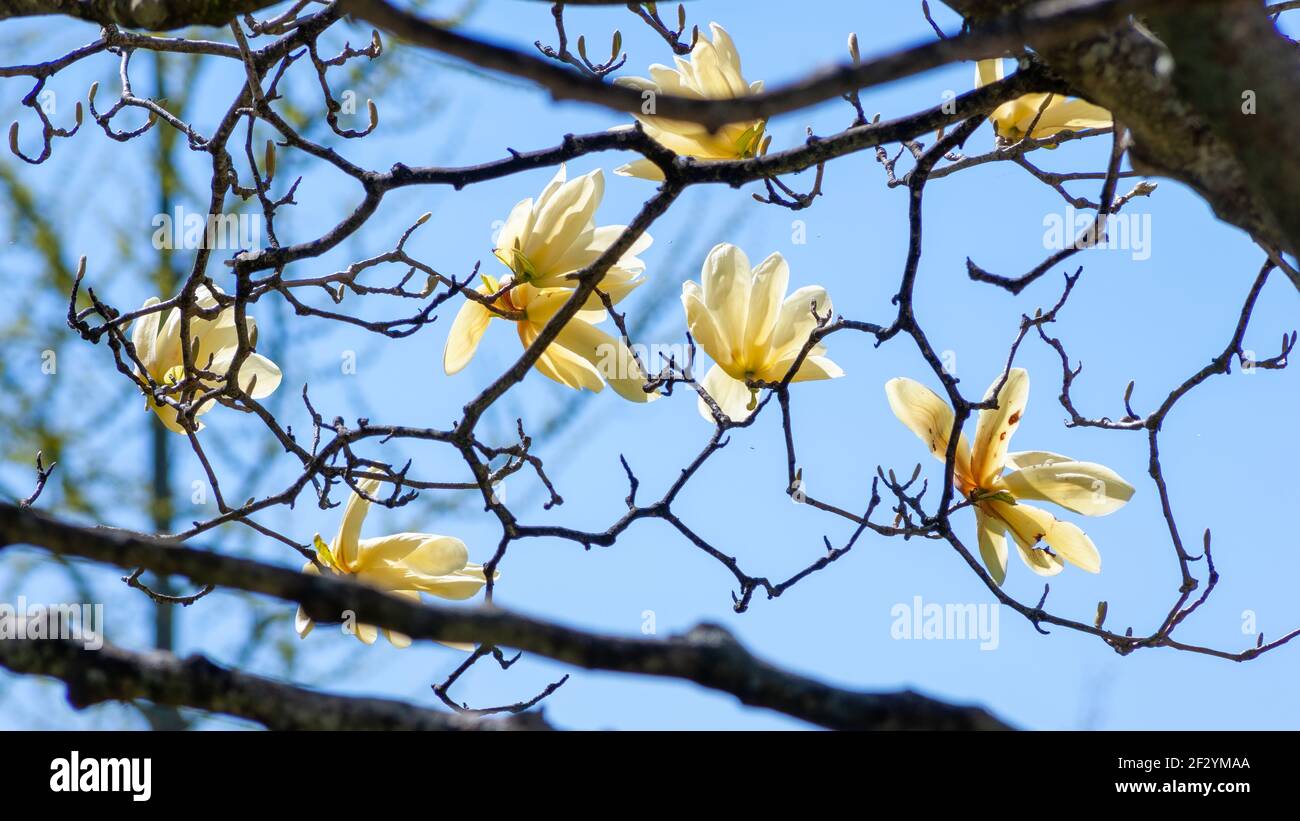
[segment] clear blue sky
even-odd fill
[[[640,634],[643,611],[654,611],[661,636],[705,620],[724,624],[764,658],[847,687],[882,690],[911,687],[939,697],[983,704],[1014,724],[1031,728],[1294,728],[1300,724],[1294,693],[1300,650],[1284,648],[1245,665],[1158,649],[1121,658],[1096,639],[1060,630],[1043,637],[1012,611],[1001,611],[999,647],[982,652],[975,641],[893,641],[891,608],[919,597],[936,603],[989,603],[990,593],[946,544],[865,537],[851,555],[770,602],[760,595],[746,614],[732,613],[730,572],[653,519],[636,525],[611,549],[535,539],[515,544],[503,565],[497,601],[525,612],[615,633]],[[1183,640],[1239,650],[1255,643],[1241,628],[1247,610],[1270,639],[1300,624],[1292,588],[1300,568],[1294,532],[1297,374],[1285,372],[1217,377],[1179,404],[1161,440],[1173,503],[1189,545],[1212,527],[1221,582],[1212,600],[1178,632]],[[1073,396],[1086,416],[1121,416],[1124,386],[1135,379],[1134,408],[1141,414],[1224,347],[1263,255],[1244,234],[1217,221],[1201,199],[1163,179],[1155,195],[1130,207],[1151,215],[1152,255],[1142,262],[1119,250],[1083,253],[1084,277],[1053,331],[1085,366]],[[694,188],[651,231],[647,287],[627,304],[647,343],[680,343],[685,324],[675,295],[715,241],[735,241],[756,261],[777,250],[790,260],[792,285],[824,284],[845,317],[888,322],[906,248],[906,193],[888,188],[870,151],[832,163],[816,207],[799,213],[754,203],[747,189]],[[1056,271],[1015,298],[964,276],[967,255],[989,270],[1018,275],[1042,259],[1043,217],[1065,211],[1062,200],[1012,164],[991,164],[938,181],[927,191],[926,240],[915,305],[936,349],[954,351],[963,389],[976,399],[1002,367],[1020,315],[1055,303],[1063,280]],[[686,394],[648,406],[627,405],[610,391],[571,407],[570,395],[534,373],[505,400],[488,430],[506,439],[516,414],[535,432],[560,409],[581,417],[540,446],[565,505],[545,513],[531,481],[514,479],[506,491],[524,520],[603,529],[619,515],[627,489],[617,455],[623,453],[641,478],[643,499],[655,498],[711,433]],[[1102,552],[1105,570],[1095,576],[1070,568],[1052,581],[1051,610],[1085,621],[1107,599],[1110,626],[1150,632],[1177,596],[1178,570],[1147,469],[1143,434],[1066,429],[1056,353],[1030,339],[1017,360],[1032,376],[1031,401],[1014,446],[1056,451],[1112,466],[1139,488],[1131,503],[1111,517],[1081,521]],[[284,421],[307,428],[297,394],[306,380],[322,413],[416,425],[449,426],[466,400],[519,353],[511,329],[493,326],[470,369],[450,379],[440,369],[449,316],[404,342],[388,343],[314,321],[295,321],[282,394]],[[392,163],[460,165],[555,144],[563,133],[600,130],[623,121],[606,110],[554,102],[525,84],[499,84],[434,57],[418,56],[421,71],[378,100],[385,123],[376,137],[341,147],[352,160],[379,169]],[[851,509],[864,508],[877,464],[908,473],[918,461],[935,484],[942,469],[891,415],[883,394],[884,381],[901,374],[936,384],[914,349],[901,339],[875,350],[861,334],[830,338],[830,354],[848,373],[842,380],[796,385],[793,404],[803,471],[812,494]],[[778,417],[773,412],[702,469],[677,506],[683,519],[754,574],[783,579],[850,535],[848,524],[788,500]],[[726,25],[741,51],[747,78],[779,83],[843,57],[847,32],[856,31],[868,56],[930,35],[917,3],[825,2],[780,15],[737,0],[688,3],[692,22]],[[298,271],[318,274],[387,248],[420,212],[434,212],[409,249],[444,272],[462,275],[479,259],[493,273],[492,224],[550,179],[547,169],[455,191],[411,188],[388,197],[379,217],[323,264]],[[686,684],[578,671],[545,705],[558,726],[594,728],[783,728],[803,725]],[[435,702],[429,690],[461,657],[444,647],[366,648],[332,630],[319,630],[304,643],[302,679],[335,690]],[[326,169],[309,172],[281,232],[296,241],[317,235],[358,201],[356,186]],[[98,194],[64,221],[93,259],[109,260],[124,207],[139,210],[133,242],[147,242],[153,205],[128,187],[122,204]],[[375,510],[367,535],[411,528],[458,535],[483,562],[497,543],[497,527],[471,503],[452,515]],[[248,621],[223,593],[182,613],[182,649],[234,660]],[[524,699],[566,670],[528,656],[506,674],[485,663],[464,679],[457,694],[477,706]],[[867,113],[902,116],[970,87],[972,66],[961,64],[864,95]],[[586,32],[596,55],[613,25],[622,28],[631,75],[671,58],[661,41],[621,10],[571,11],[571,33]],[[491,0],[468,23],[472,30],[525,47],[554,36],[548,4]],[[50,165],[32,172],[42,185],[90,184],[97,163],[117,163],[124,150],[90,125]],[[1300,298],[1279,276],[1261,298],[1246,346],[1271,357],[1283,332],[1295,327]],[[606,168],[601,224],[627,222],[654,186],[608,173],[626,158],[600,154],[571,164],[570,175]],[[107,604],[110,635],[121,644],[144,647],[146,603],[105,570],[90,571]],[[773,121],[774,150],[846,127],[853,112],[839,100]],[[1102,138],[1034,157],[1054,170],[1102,170],[1110,142]],[[334,532],[337,511],[321,512],[305,496],[296,511],[267,520],[304,538]],[[113,427],[124,440],[120,458],[147,466],[144,418],[133,401]],[[415,457],[426,478],[460,478],[464,466],[450,450],[396,448],[392,457]],[[47,22],[33,59],[94,37],[91,26]],[[302,563],[289,549],[231,530],[222,543],[286,565]],[[213,434],[245,448],[259,426],[236,413],[213,412]],[[233,66],[208,75],[204,126],[224,108]],[[1037,601],[1042,582],[1014,558],[1005,587],[1022,601]],[[34,575],[20,588],[31,600],[69,595],[53,571]],[[102,286],[105,297],[132,306],[147,294],[139,283],[118,277]],[[9,681],[0,699],[53,706],[49,693]],[[257,306],[268,339],[283,333],[284,312]],[[292,476],[288,459],[271,463],[263,493]],[[43,706],[41,720],[56,727],[85,720]],[[202,475],[188,459],[176,467],[180,492]],[[93,350],[75,367],[108,369],[107,350]],[[356,376],[336,375],[346,350],[359,354]],[[55,85],[70,97],[86,85],[74,71]],[[987,125],[966,146],[969,154],[992,146]],[[956,524],[974,545],[973,519],[961,512]],[[806,222],[807,244],[792,243],[795,219]],[[115,524],[141,525],[140,515],[125,509]],[[29,476],[8,471],[7,486],[21,488]],[[274,672],[276,660],[265,653],[253,667]],[[1095,199],[1097,183],[1082,183],[1075,192]],[[26,725],[4,709],[0,727]],[[97,424],[86,408],[61,409]],[[437,97],[437,112],[414,101]],[[196,156],[185,173],[202,173]]]

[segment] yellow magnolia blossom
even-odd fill
[[[675,56],[676,69],[656,63],[650,67],[651,79],[636,77],[619,78],[616,83],[656,95],[662,94],[698,99],[732,99],[762,92],[762,81],[747,83],[742,74],[740,57],[729,34],[718,23],[709,23],[713,41],[700,37],[687,61]],[[765,119],[728,124],[713,132],[701,124],[653,116],[654,99],[650,96],[646,101],[647,113],[635,116],[647,134],[660,144],[678,154],[704,159],[729,160],[750,158],[766,150]],[[616,168],[615,174],[653,180],[663,180],[662,171],[647,158]]]
[[[742,249],[724,242],[712,248],[700,273],[702,285],[690,280],[683,284],[682,299],[689,329],[693,338],[715,362],[701,384],[729,417],[742,422],[756,409],[757,390],[749,387],[747,381],[775,383],[784,379],[818,325],[817,316],[827,317],[833,310],[830,298],[822,286],[805,286],[786,297],[790,268],[780,253],[773,253],[753,269]],[[843,370],[825,355],[826,349],[820,342],[812,347],[791,381],[821,380],[843,376]],[[699,405],[700,414],[712,422],[713,415],[701,397]]]
[[[163,322],[160,312],[149,313],[134,322],[130,339],[140,362],[153,380],[161,385],[176,384],[185,377],[180,334],[181,311],[174,307]],[[238,346],[234,306],[222,310],[212,320],[192,315],[189,322],[189,342],[193,355],[192,363],[196,369],[224,378],[230,368]],[[264,398],[276,390],[283,378],[279,367],[269,359],[255,352],[249,354],[240,366],[240,387],[256,399]],[[177,410],[150,397],[146,402],[169,430],[182,434],[187,433],[178,420]],[[202,284],[196,291],[196,303],[199,308],[212,309],[218,305],[217,296]],[[256,345],[257,327],[253,317],[246,317],[249,345]],[[196,418],[211,409],[215,400],[208,400],[193,411]],[[212,378],[201,379],[200,392],[219,386]],[[152,296],[141,307],[148,308],[162,301]],[[202,422],[196,422],[196,431],[203,428]],[[179,401],[180,394],[172,394]]]
[[[567,182],[563,165],[535,202],[527,198],[516,205],[502,229],[494,253],[511,272],[500,280],[485,274],[476,292],[486,296],[498,294],[490,307],[482,302],[467,298],[453,321],[444,351],[444,370],[449,375],[459,372],[470,362],[492,318],[514,321],[521,343],[527,348],[571,295],[578,282],[570,276],[588,266],[616,241],[625,226],[595,226],[594,214],[603,196],[604,182],[600,169]],[[608,317],[599,296],[594,293],[537,360],[535,368],[551,379],[572,388],[600,392],[607,381],[621,397],[644,403],[659,397],[642,389],[647,377],[624,342],[594,326]],[[637,257],[653,240],[643,233],[602,278],[600,288],[615,304],[643,282],[644,262]]]
[[[538,289],[576,287],[577,282],[572,275],[590,265],[614,243],[627,227],[622,225],[596,226],[595,215],[604,195],[604,173],[599,169],[571,180],[566,179],[566,167],[563,163],[537,199],[526,198],[515,205],[501,229],[493,253],[510,270],[512,281],[528,284]],[[651,246],[652,238],[643,232],[628,250],[607,271],[601,281],[601,289],[616,303],[642,283],[645,263],[637,257]],[[603,304],[594,294],[586,308],[600,308]]]
[[[1118,510],[1133,496],[1134,488],[1110,468],[1045,451],[1008,453],[1009,441],[1023,415],[1029,393],[1029,378],[1025,369],[1012,369],[998,396],[996,409],[980,410],[973,449],[963,433],[955,449],[954,484],[975,509],[980,554],[996,584],[1005,580],[1008,553],[1006,535],[1010,533],[1025,564],[1035,573],[1049,577],[1062,571],[1064,560],[1094,574],[1100,571],[1101,561],[1097,547],[1079,527],[1023,501],[1048,501],[1082,515],[1103,516]],[[955,416],[949,405],[931,390],[909,378],[894,378],[884,386],[893,413],[925,443],[936,458],[945,461]],[[992,398],[996,380],[984,399]]]
[[[482,565],[469,563],[467,546],[455,537],[424,533],[402,533],[367,539],[360,538],[361,528],[371,504],[366,498],[353,491],[346,505],[339,530],[328,546],[317,533],[314,542],[320,564],[331,574],[352,576],[358,581],[391,594],[419,602],[421,592],[452,600],[469,599],[487,583]],[[355,636],[366,645],[375,643],[379,630],[372,625],[356,624]],[[295,621],[295,628],[300,637],[306,637],[315,625],[300,606]],[[369,497],[376,499],[382,485],[377,479],[358,481],[358,487]],[[385,629],[384,634],[395,647],[408,647],[411,643],[409,636]],[[321,570],[309,561],[302,569],[304,573],[319,575]],[[464,644],[444,643],[459,649],[473,649]]]
[[[1026,94],[1003,104],[993,111],[990,117],[998,136],[1015,143],[1027,136],[1037,139],[1047,138],[1064,131],[1076,131],[1113,126],[1112,115],[1103,108],[1082,100],[1045,93]],[[974,84],[979,88],[1004,78],[1003,59],[978,60]],[[1032,125],[1032,133],[1027,133]]]

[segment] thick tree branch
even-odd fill
[[[64,15],[104,25],[113,25],[157,31],[174,29],[197,25],[210,26],[222,26],[239,15],[253,12],[277,4],[280,0],[149,0],[0,0],[0,21],[6,18],[52,15]]]
[[[407,730],[438,731],[551,729],[540,713],[528,713],[496,719],[432,710],[399,701],[327,694],[220,666],[197,654],[182,660],[167,652],[136,653],[108,644],[95,651],[71,639],[8,639],[0,642],[0,665],[17,673],[50,676],[66,682],[68,702],[78,710],[108,701],[147,700],[156,704],[194,708],[248,719],[275,730]]]
[[[346,580],[308,574],[194,548],[142,538],[122,532],[76,526],[15,505],[0,505],[0,549],[17,543],[38,546],[64,556],[76,556],[125,568],[141,567],[159,574],[183,576],[198,584],[211,584],[263,594],[301,604],[314,621],[338,621],[344,612],[351,611],[359,622],[382,626],[419,639],[476,642],[519,649],[579,667],[689,680],[708,688],[732,694],[745,704],[772,709],[818,725],[838,729],[1010,729],[980,707],[954,706],[912,692],[872,693],[843,690],[782,670],[754,657],[721,627],[703,624],[682,636],[660,639],[623,638],[586,632],[495,609],[470,609],[416,604]]]
[[[1151,25],[1173,55],[1175,68],[1173,76],[1176,86],[1214,133],[1231,150],[1260,206],[1268,209],[1284,243],[1293,253],[1300,251],[1300,157],[1292,150],[1279,150],[1279,140],[1290,142],[1300,131],[1300,111],[1294,103],[1300,91],[1300,52],[1293,41],[1280,35],[1273,21],[1265,14],[1257,0],[1230,0],[1218,8],[1187,9],[1151,17]]]
[[[1075,41],[1083,36],[1112,28],[1137,11],[1180,8],[1210,0],[1049,0],[1019,14],[1001,17],[976,32],[906,48],[875,59],[833,67],[763,93],[735,99],[698,100],[659,94],[655,100],[655,114],[717,127],[727,123],[776,116],[838,98],[849,92],[894,81],[955,62],[991,57],[1022,46],[1028,40],[1051,44]],[[640,90],[611,85],[591,76],[574,72],[527,52],[466,36],[429,22],[383,0],[340,0],[342,8],[350,15],[365,20],[415,44],[431,48],[488,69],[530,79],[546,87],[555,98],[594,103],[625,112],[640,112],[646,102]]]
[[[1295,131],[1270,129],[1268,123],[1289,122],[1297,117],[1290,102],[1297,92],[1294,46],[1272,27],[1262,4],[1254,0],[1233,0],[1204,7],[1177,6],[1152,19],[1158,30],[1134,23],[1104,34],[1053,43],[1031,35],[1026,40],[1051,67],[1089,100],[1105,107],[1130,129],[1133,140],[1131,155],[1136,171],[1177,179],[1197,191],[1221,219],[1248,232],[1261,241],[1294,254],[1300,251],[1300,227],[1296,227],[1296,163],[1278,157],[1276,146],[1260,155],[1256,145]],[[944,0],[976,27],[994,24],[1002,17],[1020,15],[1033,0]],[[1259,112],[1268,107],[1268,116],[1242,116],[1247,91],[1254,91]]]

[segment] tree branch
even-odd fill
[[[17,543],[38,546],[64,556],[76,556],[129,569],[141,567],[162,575],[181,575],[200,585],[214,584],[300,603],[312,619],[321,622],[337,621],[349,610],[360,623],[374,624],[420,639],[485,643],[529,652],[579,667],[687,680],[711,689],[732,694],[747,705],[763,707],[832,729],[1010,729],[1007,725],[980,707],[955,706],[911,692],[873,693],[844,690],[782,670],[753,656],[721,627],[701,624],[682,636],[659,639],[626,638],[591,633],[495,609],[470,609],[417,604],[347,580],[308,574],[122,532],[81,527],[5,503],[0,506],[0,549]]]
[[[1300,251],[1300,219],[1293,195],[1300,171],[1273,148],[1259,155],[1257,145],[1294,130],[1276,130],[1268,124],[1295,120],[1290,101],[1300,88],[1293,45],[1273,28],[1261,3],[1235,0],[1204,7],[1176,6],[1152,19],[1158,31],[1133,23],[1099,35],[1049,43],[1032,34],[1026,39],[1053,71],[1061,75],[1087,99],[1106,108],[1131,131],[1133,168],[1146,175],[1158,175],[1184,182],[1204,198],[1220,219],[1241,228],[1261,241],[1294,254]],[[974,26],[994,25],[999,18],[1022,14],[1031,0],[944,0]],[[1243,116],[1244,93],[1255,91],[1258,116]]]
[[[200,3],[189,0],[0,0],[0,20],[19,17],[62,15],[105,25],[115,25],[157,31],[168,30],[196,25],[221,27],[240,14],[250,13],[276,4],[282,0],[204,0]]]
[[[7,639],[0,642],[0,665],[17,673],[50,676],[66,682],[68,703],[80,710],[107,701],[147,700],[156,704],[195,708],[251,720],[274,730],[406,730],[439,731],[552,729],[540,713],[527,713],[499,719],[486,719],[468,714],[437,711],[394,700],[326,694],[217,665],[199,654],[182,660],[167,652],[136,653],[108,644],[94,651],[71,639]]]
[[[699,100],[661,94],[654,99],[656,115],[697,122],[715,129],[727,123],[764,118],[802,109],[853,91],[895,81],[958,61],[992,57],[1021,47],[1027,40],[1052,44],[1070,42],[1119,24],[1136,11],[1180,8],[1210,0],[1050,0],[1016,14],[1000,18],[975,32],[906,48],[875,59],[833,67],[763,93],[731,99]],[[546,87],[555,98],[594,103],[625,112],[640,112],[645,102],[642,91],[606,83],[597,78],[571,71],[530,53],[476,39],[441,27],[381,0],[339,0],[346,13],[369,22],[415,44],[431,48],[488,69],[529,79]]]

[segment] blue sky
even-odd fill
[[[998,648],[983,652],[975,641],[891,639],[892,608],[901,602],[988,603],[992,595],[946,544],[865,537],[850,555],[771,602],[759,595],[747,614],[731,612],[732,576],[660,521],[637,523],[614,547],[591,549],[548,539],[515,543],[503,565],[496,601],[524,612],[613,633],[640,634],[648,610],[661,636],[706,620],[723,624],[764,658],[847,687],[880,690],[908,687],[954,701],[980,703],[1026,728],[1295,728],[1300,720],[1290,684],[1300,672],[1298,651],[1284,648],[1244,665],[1160,649],[1121,658],[1099,641],[1059,629],[1045,637],[1012,611],[1001,610]],[[1234,650],[1255,644],[1242,623],[1248,611],[1270,639],[1300,624],[1291,589],[1300,567],[1290,512],[1300,499],[1295,487],[1297,376],[1285,371],[1218,376],[1183,400],[1167,421],[1161,444],[1174,507],[1189,546],[1211,527],[1221,582],[1211,601],[1178,631],[1182,640]],[[1073,396],[1085,416],[1121,416],[1124,386],[1135,379],[1134,408],[1143,414],[1225,346],[1263,255],[1243,233],[1217,221],[1200,198],[1164,179],[1153,197],[1134,201],[1130,213],[1151,215],[1150,259],[1117,249],[1079,254],[1085,274],[1052,331],[1084,367]],[[752,201],[759,189],[694,188],[651,230],[655,243],[644,255],[650,283],[626,303],[645,343],[680,344],[685,324],[675,294],[716,241],[734,241],[755,261],[777,250],[791,263],[791,285],[824,284],[845,317],[887,323],[906,251],[906,193],[889,189],[870,151],[831,164],[815,208],[796,213]],[[966,280],[966,257],[997,273],[1020,274],[1043,259],[1044,218],[1066,212],[1063,200],[1012,164],[987,164],[935,182],[926,190],[926,239],[916,294],[917,315],[938,350],[952,352],[965,394],[976,399],[1001,370],[1021,314],[1056,303],[1063,281],[1056,270],[1018,296]],[[635,407],[608,391],[583,401],[532,373],[483,429],[504,440],[522,415],[566,504],[543,512],[535,485],[520,474],[505,491],[524,521],[604,529],[618,517],[627,491],[618,453],[637,470],[643,501],[657,496],[711,434],[689,395]],[[1013,447],[1056,451],[1111,466],[1139,488],[1131,504],[1109,517],[1081,522],[1102,551],[1104,570],[1095,576],[1070,568],[1052,581],[1049,609],[1083,621],[1106,599],[1110,626],[1153,630],[1176,597],[1180,575],[1151,481],[1143,433],[1067,429],[1058,401],[1061,371],[1055,352],[1031,338],[1017,360],[1032,376],[1031,400]],[[446,427],[469,398],[519,353],[512,330],[493,326],[470,368],[453,378],[442,375],[441,354],[450,315],[408,340],[389,342],[258,305],[266,345],[291,335],[281,396],[283,420],[306,429],[298,392],[305,381],[323,414]],[[341,146],[353,161],[381,170],[392,163],[462,165],[555,144],[565,132],[596,131],[623,121],[607,110],[555,102],[522,82],[499,83],[434,56],[415,55],[417,73],[379,99],[383,125],[374,137]],[[831,336],[829,353],[848,373],[840,381],[799,384],[793,392],[797,444],[810,493],[850,509],[864,509],[877,464],[908,474],[918,461],[934,485],[943,470],[889,412],[882,385],[896,375],[938,386],[914,348],[900,338],[877,350],[864,335]],[[743,432],[701,470],[676,505],[680,517],[754,575],[783,578],[821,556],[823,535],[840,545],[852,529],[787,498],[779,419],[774,413]],[[740,48],[747,77],[777,84],[844,57],[847,32],[857,31],[866,56],[931,36],[917,4],[819,3],[790,14],[754,13],[755,4],[713,0],[688,5],[692,23],[722,22]],[[421,212],[434,213],[407,249],[445,273],[464,275],[477,260],[497,274],[490,252],[493,223],[551,178],[546,169],[463,190],[407,189],[387,197],[379,216],[325,261],[297,272],[321,274],[386,249]],[[577,671],[545,705],[555,724],[589,728],[791,728],[803,725],[686,684]],[[318,629],[302,646],[301,680],[336,690],[435,702],[429,689],[460,661],[444,647],[366,648],[335,631]],[[153,205],[129,185],[118,197],[90,196],[63,219],[112,301],[134,306],[148,294],[138,278],[110,277],[95,262],[108,259],[125,215],[136,242],[148,242]],[[471,502],[451,511],[375,510],[365,534],[415,529],[458,535],[483,562],[497,543],[497,526]],[[350,180],[317,168],[306,175],[280,233],[296,242],[316,235],[352,209],[360,194]],[[182,649],[233,661],[248,627],[246,610],[220,593],[181,613]],[[518,701],[569,670],[527,656],[507,673],[485,663],[464,678],[457,694],[477,706]],[[88,185],[107,163],[141,164],[90,125],[49,164],[29,173],[38,185]],[[891,117],[928,107],[970,87],[972,66],[958,65],[864,94],[865,109]],[[571,36],[585,31],[596,55],[613,26],[622,29],[630,75],[671,57],[661,42],[623,10],[571,11]],[[484,2],[469,30],[523,47],[555,36],[546,3]],[[109,636],[127,646],[144,647],[146,603],[108,570],[88,571],[108,606]],[[1273,356],[1282,333],[1295,327],[1300,296],[1279,276],[1264,291],[1245,347]],[[570,176],[601,166],[608,175],[601,224],[629,221],[654,185],[608,173],[625,158],[599,154],[570,164]],[[838,100],[772,122],[773,150],[848,126],[852,109]],[[229,467],[249,461],[259,426],[239,413],[215,412],[205,419],[230,450]],[[1033,157],[1052,171],[1103,170],[1109,145],[1104,137]],[[145,419],[134,399],[105,428],[121,442],[121,459],[147,466]],[[304,500],[266,522],[303,538],[334,532],[337,517]],[[78,723],[47,689],[9,681],[0,698],[40,708],[47,727]],[[400,462],[411,456],[426,478],[463,478],[463,465],[450,450],[398,447],[386,452]],[[232,529],[220,543],[287,566],[302,563],[289,549]],[[234,66],[207,75],[199,123],[207,126],[224,108]],[[94,37],[91,27],[45,21],[41,56]],[[26,579],[19,590],[32,600],[68,596],[63,576],[50,568]],[[1022,601],[1036,602],[1042,582],[1013,558],[1005,588]],[[68,367],[96,383],[111,378],[106,350],[89,350]],[[293,465],[277,459],[263,465],[262,493],[289,481]],[[202,475],[190,457],[175,468],[180,491]],[[92,74],[71,72],[54,86],[73,97]],[[967,143],[967,154],[989,149],[994,138],[986,125]],[[70,419],[104,425],[87,407],[66,407]],[[274,672],[277,661],[269,651],[252,659],[254,669]],[[974,544],[973,518],[963,511],[955,525]],[[346,351],[356,352],[357,374],[338,374]],[[558,416],[577,416],[552,435],[538,432]],[[8,470],[5,486],[20,489],[31,477]],[[1075,183],[1075,192],[1096,199],[1099,182]],[[141,516],[125,508],[116,524],[141,526]],[[30,724],[4,709],[0,728]],[[35,275],[27,261],[15,261],[19,278]],[[787,180],[798,190],[812,185],[806,174]],[[184,171],[201,180],[201,156]]]

